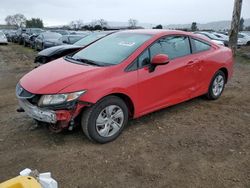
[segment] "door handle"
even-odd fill
[[[186,64],[188,65],[192,65],[199,62],[199,60],[197,59],[193,60],[191,60]]]

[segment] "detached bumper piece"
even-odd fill
[[[56,111],[46,109],[42,109],[29,103],[29,101],[25,99],[19,99],[19,103],[20,107],[22,107],[27,114],[27,115],[36,120],[48,123],[53,123],[54,125],[57,121]]]
[[[30,176],[19,176],[15,178],[14,178],[0,184],[0,188],[42,188],[41,184],[34,178]]]

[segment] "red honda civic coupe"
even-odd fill
[[[71,129],[78,125],[82,127],[84,133],[90,140],[102,143],[110,142],[118,137],[127,123],[129,118],[136,118],[154,111],[203,95],[212,100],[218,99],[222,93],[225,85],[232,76],[233,68],[233,59],[231,49],[217,45],[213,42],[188,32],[163,30],[130,30],[115,33],[100,40],[75,54],[58,59],[31,71],[21,79],[16,88],[16,93],[21,109],[38,122],[45,122],[53,131],[59,131],[63,129]]]

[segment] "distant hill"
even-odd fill
[[[226,30],[230,29],[231,23],[231,21],[227,20],[229,21],[217,21],[201,24],[202,23],[197,23],[198,28],[204,30],[211,30],[209,29],[216,30]],[[169,29],[187,28],[189,28],[191,27],[191,23],[189,24],[163,24],[164,28]],[[117,28],[120,27],[124,27],[128,26],[128,22],[119,22],[111,21],[107,24],[111,27]],[[157,25],[156,24],[146,23],[144,23],[138,22],[138,26],[140,26],[146,28],[151,28]],[[249,19],[245,19],[244,25],[246,26],[250,26],[250,17]]]
[[[230,29],[231,23],[231,21],[217,21],[215,22],[211,22],[203,24],[197,23],[198,28],[204,30],[208,29],[207,30],[211,29],[216,30],[226,30]],[[191,27],[191,23],[189,24],[174,24],[166,25],[163,27],[170,29],[185,28],[189,28]],[[250,26],[250,17],[249,19],[245,19],[244,25],[246,26]]]

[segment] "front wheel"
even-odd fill
[[[223,71],[220,70],[216,72],[210,84],[208,94],[207,92],[206,97],[210,100],[214,100],[218,99],[221,95],[224,89],[226,81],[226,79],[225,75]]]
[[[123,100],[118,97],[114,96],[108,96],[103,99],[85,110],[82,115],[81,123],[83,131],[85,134],[89,139],[99,143],[106,143],[115,140],[120,134],[124,128],[128,121],[128,110],[127,106]]]

